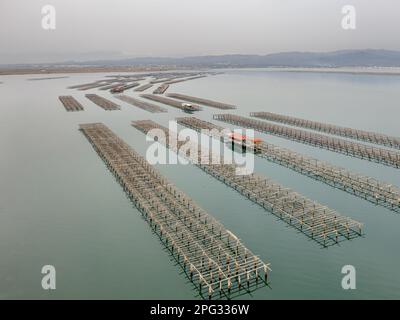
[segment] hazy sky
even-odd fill
[[[0,0],[0,63],[43,62],[63,61],[69,59],[116,58],[122,56],[179,56],[236,53],[261,54],[285,51],[326,51],[344,49],[377,48],[400,50],[400,0],[394,0],[43,0]],[[341,10],[344,5],[355,5],[357,16],[357,30],[343,30],[341,26],[342,15]],[[41,7],[47,4],[53,5],[56,10],[56,30],[48,31],[41,28]]]

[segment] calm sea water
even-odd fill
[[[113,99],[109,93],[95,89],[87,91],[70,90],[66,87],[103,78],[102,74],[77,74],[62,79],[27,81],[31,76],[2,76],[0,87],[0,298],[55,298],[188,299],[197,298],[197,293],[137,211],[129,202],[119,185],[78,129],[78,123],[103,122],[138,151],[145,155],[146,145],[144,135],[130,126],[131,120],[148,119],[167,125],[168,120],[185,114],[173,108],[166,114],[152,114],[117,100],[122,107],[121,111],[106,112],[85,98],[84,93],[93,92]],[[378,298],[400,298],[399,215],[257,157],[255,170],[307,196],[365,224],[365,237],[343,242],[336,246],[325,249],[194,166],[157,166],[161,172],[243,240],[245,245],[272,265],[271,288],[264,288],[242,298],[272,299],[281,298],[331,299]],[[238,105],[237,114],[246,115],[252,111],[270,111],[400,136],[400,76],[384,76],[293,73],[264,70],[227,70],[224,74],[171,85],[169,91],[204,97]],[[400,186],[400,170],[391,168],[259,133],[264,140],[299,151]],[[57,290],[45,292],[41,287],[41,267],[48,264],[54,265],[57,272]],[[341,267],[348,264],[355,266],[357,273],[357,290],[344,291],[341,287]],[[67,113],[58,100],[58,95],[72,94],[85,106],[85,112]],[[219,110],[205,107],[196,116],[209,121]],[[126,94],[136,96],[131,89]]]

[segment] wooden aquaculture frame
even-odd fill
[[[84,96],[105,110],[110,111],[116,110],[120,110],[120,106],[111,101],[96,94],[87,94]]]
[[[263,121],[248,118],[231,114],[217,114],[212,117],[217,120],[247,128],[251,128],[258,131],[274,135],[295,141],[351,156],[370,161],[379,163],[397,168],[400,168],[400,153],[393,151],[350,141],[307,131],[270,123]]]
[[[396,137],[385,135],[385,134],[339,126],[315,121],[288,116],[269,112],[251,112],[250,116],[270,121],[283,123],[289,125],[310,129],[334,135],[341,136],[384,146],[400,149],[400,137]]]
[[[195,142],[181,141],[177,139],[177,134],[162,126],[150,120],[132,121],[132,126],[143,132],[153,138],[156,138],[159,143],[163,144],[187,159],[206,172],[237,191],[298,230],[325,247],[338,243],[340,241],[357,237],[362,235],[362,223],[341,215],[336,211],[311,200],[288,188],[284,187],[268,178],[253,173],[248,175],[238,175],[237,165],[233,164],[223,164],[223,160],[206,149],[201,150],[198,146],[192,149],[199,151],[195,155],[182,152],[180,147],[185,144],[191,143],[195,144]],[[156,130],[151,129],[158,129],[163,131],[163,136],[156,136]]]
[[[351,171],[341,167],[335,166],[327,162],[316,159],[289,149],[280,147],[270,143],[262,142],[257,149],[256,155],[312,178],[349,193],[369,201],[375,204],[383,206],[393,211],[400,212],[400,188],[388,183],[366,176]],[[194,130],[199,131],[219,139],[224,140],[223,133],[224,128],[203,120],[193,117],[176,118],[178,123]]]
[[[84,109],[80,102],[77,101],[74,97],[70,96],[59,96],[59,99],[62,103],[65,108],[68,112],[79,111],[83,111]]]
[[[231,294],[239,291],[248,292],[259,283],[266,285],[270,269],[269,264],[264,262],[243,245],[240,239],[209,214],[198,206],[194,201],[159,174],[148,162],[102,123],[80,124],[80,129],[117,179],[129,197],[178,263],[196,287],[203,298],[216,298],[224,296],[229,298]]]

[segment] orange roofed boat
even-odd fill
[[[233,143],[232,144],[232,148],[236,144],[241,146],[243,151],[246,151],[247,148],[253,149],[255,153],[256,152],[261,152],[260,148],[263,141],[262,139],[258,138],[249,138],[244,135],[239,134],[234,132],[232,133],[233,132],[227,134],[229,142]]]

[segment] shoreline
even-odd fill
[[[73,66],[75,67],[52,67],[48,68],[44,67],[20,68],[0,68],[0,76],[11,75],[38,75],[61,74],[90,73],[124,72],[155,72],[175,70],[198,70],[207,67],[193,66],[119,66],[79,67]],[[251,67],[253,68],[244,67],[212,68],[211,66],[206,68],[215,70],[224,69],[239,69],[264,70],[273,72],[320,73],[345,74],[360,75],[381,75],[400,76],[400,67],[335,67],[331,68],[325,67]]]
[[[0,76],[7,75],[38,75],[61,74],[90,73],[96,73],[119,72],[149,72],[166,71],[180,69],[185,69],[173,66],[169,67],[165,66],[149,67],[141,66],[143,67],[123,66],[125,67],[118,66],[90,67],[84,66],[86,67],[54,67],[16,68],[0,68]]]
[[[346,68],[341,67],[333,68],[328,68],[324,67],[318,68],[314,67],[306,68],[308,67],[290,68],[285,67],[279,68],[268,68],[274,71],[281,72],[297,72],[320,73],[344,74],[361,75],[387,75],[396,76],[400,75],[400,67],[373,67],[375,68],[367,67],[358,67],[350,68],[346,67]]]

